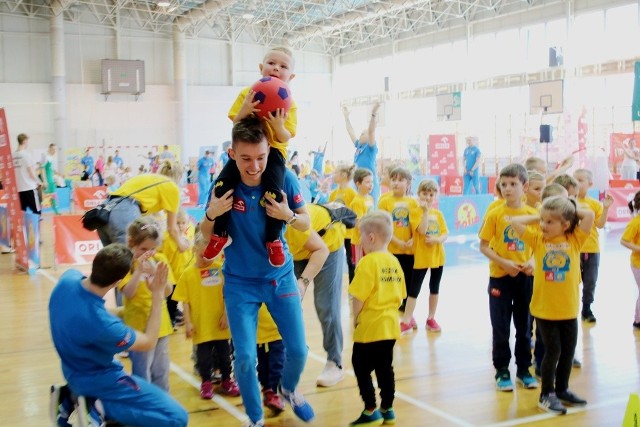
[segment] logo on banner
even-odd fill
[[[93,195],[94,199],[86,199],[84,202],[84,207],[86,208],[90,208],[95,207],[99,205],[107,198],[107,194],[105,190],[100,189],[93,193]]]
[[[456,220],[455,224],[457,229],[469,227],[475,224],[479,223],[480,219],[476,206],[472,203],[464,202],[458,206],[456,213]]]
[[[74,252],[75,256],[87,256],[96,255],[99,250],[103,247],[100,240],[94,240],[92,241],[78,241],[74,242],[75,248]]]

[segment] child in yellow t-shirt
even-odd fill
[[[538,209],[542,199],[542,192],[545,186],[545,179],[543,175],[538,172],[534,171],[528,171],[529,179],[529,183],[527,191],[525,195],[525,203],[529,206]]]
[[[387,250],[393,234],[392,218],[388,212],[377,210],[365,215],[360,221],[358,226],[361,234],[363,248],[366,254],[357,266],[355,276],[349,287],[349,293],[352,297],[352,305],[354,326],[353,339],[352,363],[359,390],[364,402],[364,412],[350,425],[375,425],[396,423],[393,405],[395,385],[393,367],[393,350],[396,341],[400,336],[397,308],[406,295],[406,288],[401,266],[397,259]],[[380,391],[381,401],[380,410],[377,409],[375,391],[371,376],[372,371],[376,371],[376,378]]]
[[[134,262],[132,271],[122,280],[118,286],[124,297],[123,319],[126,324],[138,330],[144,331],[150,314],[152,302],[152,295],[147,284],[153,278],[158,263],[169,264],[167,258],[162,254],[156,252],[161,240],[160,226],[152,217],[143,216],[136,219],[129,225],[127,243],[134,255]],[[132,365],[132,374],[139,376],[167,391],[169,390],[169,376],[170,366],[168,338],[173,332],[173,327],[165,303],[162,309],[159,337],[156,347],[152,350],[144,352],[136,351],[129,351],[129,355]],[[170,295],[176,282],[169,266],[165,295]]]
[[[631,269],[635,279],[637,287],[640,291],[640,215],[637,214],[640,210],[640,190],[634,196],[633,200],[629,202],[628,206],[633,215],[632,219],[625,228],[620,240],[621,245],[631,250]],[[635,313],[633,327],[640,330],[640,293],[636,301]]]
[[[393,235],[389,247],[389,252],[395,255],[401,265],[406,283],[410,284],[414,265],[414,246],[413,241],[416,228],[422,216],[422,211],[419,209],[417,201],[413,198],[407,195],[411,186],[412,177],[410,173],[407,169],[400,167],[396,167],[390,172],[391,186],[391,190],[388,194],[381,197],[378,204],[378,208],[391,214],[393,221]],[[399,311],[405,311],[405,307],[406,301],[403,301]],[[417,328],[417,324],[412,324],[412,328]]]
[[[595,216],[592,210],[578,208],[575,201],[561,196],[556,196],[544,200],[540,214],[511,217],[511,224],[514,231],[534,252],[535,268],[533,294],[531,300],[531,314],[535,319],[545,346],[545,352],[541,368],[541,393],[537,406],[550,413],[564,414],[567,410],[564,404],[575,406],[584,406],[587,402],[569,390],[569,381],[578,334],[579,286],[581,278],[580,265],[580,252],[583,244],[588,240]],[[538,223],[540,228],[527,226]]]
[[[338,202],[349,208],[351,207],[351,203],[358,193],[349,185],[355,169],[356,165],[340,165],[335,168],[333,175],[333,182],[338,186],[329,194],[329,202]],[[344,242],[348,272],[349,282],[353,279],[354,271],[354,264],[352,260],[351,238],[352,234],[352,230],[346,230]]]
[[[276,325],[265,304],[263,303],[258,312],[257,347],[257,365],[258,379],[262,388],[263,404],[272,410],[274,414],[278,414],[284,410],[284,403],[281,397],[277,393],[277,387],[281,379],[285,357],[284,352],[284,345]]]
[[[594,301],[594,297],[597,281],[599,268],[600,254],[599,236],[598,229],[602,229],[606,223],[609,208],[613,203],[613,197],[608,193],[602,202],[591,197],[587,193],[593,184],[593,174],[590,170],[584,169],[575,169],[573,176],[578,184],[578,190],[577,201],[580,207],[591,209],[595,215],[595,220],[588,239],[585,243],[581,250],[580,261],[582,276],[583,289],[582,296],[582,310],[581,312],[582,320],[591,323],[595,323],[596,319],[591,309],[591,305]]]
[[[501,391],[513,391],[513,384],[509,370],[511,354],[509,339],[512,320],[516,330],[515,359],[517,368],[516,377],[519,384],[526,388],[535,388],[539,385],[529,370],[531,363],[531,335],[529,305],[531,299],[533,267],[532,260],[532,248],[524,243],[515,233],[510,223],[512,217],[520,215],[536,215],[537,210],[524,204],[523,199],[528,186],[528,174],[524,166],[515,163],[506,166],[500,171],[499,180],[504,203],[486,212],[479,234],[481,253],[489,259],[489,307],[493,339],[492,360],[496,370],[495,381],[497,389]]]
[[[173,300],[182,302],[184,310],[185,331],[187,338],[191,338],[196,348],[196,367],[201,377],[200,395],[203,400],[211,399],[214,395],[212,376],[215,361],[222,374],[221,393],[231,396],[239,396],[240,392],[236,383],[231,377],[232,370],[231,359],[230,333],[226,315],[223,294],[224,279],[222,273],[223,260],[219,257],[214,260],[208,260],[203,257],[203,252],[208,242],[198,232],[195,237],[193,250],[195,262],[185,269],[178,282],[173,296]]]
[[[445,259],[444,243],[448,236],[448,229],[443,215],[441,211],[433,207],[437,197],[438,189],[437,183],[429,178],[421,182],[418,188],[419,206],[422,212],[422,217],[416,231],[416,238],[414,238],[414,266],[410,284],[408,285],[407,300],[404,314],[400,325],[402,333],[409,332],[415,322],[413,315],[420,290],[429,268],[431,271],[429,286],[430,291],[428,315],[425,328],[430,331],[438,332],[442,329],[435,319],[435,314],[438,302],[440,285]]]
[[[170,237],[169,233],[165,230],[163,241],[159,251],[166,256],[174,276],[179,279],[184,271],[194,260],[192,247],[194,238],[195,228],[189,219],[188,215],[184,209],[180,208],[176,215],[176,220],[181,240],[185,241],[189,248],[182,252],[179,250],[177,242]],[[178,308],[178,303],[170,295],[167,299],[167,306],[172,323],[174,327],[180,326],[184,323],[183,314]]]
[[[358,168],[354,173],[353,180],[357,190],[357,194],[353,199],[350,208],[356,213],[358,221],[360,219],[374,207],[374,199],[370,194],[373,187],[373,174],[369,169],[363,168]],[[359,231],[357,225],[351,232],[351,256],[354,267],[364,255],[361,244]]]
[[[287,114],[281,108],[274,112],[269,112],[265,125],[267,137],[271,149],[268,156],[267,166],[262,175],[262,185],[264,189],[264,203],[271,203],[273,199],[279,203],[282,199],[282,190],[286,166],[288,141],[295,136],[297,124],[297,106],[293,100]],[[292,51],[286,47],[280,46],[269,49],[259,67],[262,78],[275,77],[288,84],[295,76],[293,72],[295,63]],[[271,264],[277,267],[281,267],[285,261],[283,245],[279,238],[285,222],[281,220],[267,216],[266,227],[266,247]],[[220,173],[214,186],[215,197],[232,197],[230,192],[240,183],[240,174],[231,148],[229,160]],[[228,222],[231,214],[227,212],[219,217],[211,219],[215,221],[210,243],[204,253],[206,258],[211,259],[216,257],[228,242]],[[249,88],[245,88],[240,93],[229,111],[228,117],[235,123],[259,111],[259,101],[254,100],[254,92]]]

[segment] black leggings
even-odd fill
[[[545,348],[544,356],[542,360],[541,373],[542,384],[541,389],[541,394],[547,394],[553,392],[560,393],[564,392],[568,389],[569,381],[577,340],[578,330],[577,319],[561,320],[557,321],[547,320],[536,318],[536,326],[539,328]]]
[[[222,376],[223,381],[229,379],[232,371],[231,360],[231,348],[229,340],[215,340],[201,343],[196,345],[196,367],[203,381],[211,381],[212,375],[214,368],[219,368]]]
[[[413,268],[414,262],[414,254],[393,254],[398,260],[401,266],[405,279],[405,286],[408,294],[409,287],[412,279]],[[400,310],[403,311],[406,304],[406,297],[400,306]]]
[[[390,409],[393,405],[395,390],[395,380],[393,366],[393,349],[395,344],[395,340],[385,340],[366,343],[361,343],[355,342],[353,346],[352,359],[352,365],[356,377],[359,390],[365,405],[365,409],[373,409],[377,407],[375,391],[370,372],[375,371],[378,385],[380,389],[381,405],[381,409]]]
[[[269,153],[266,167],[262,175],[262,185],[266,193],[270,193],[274,195],[277,202],[282,202],[282,192],[286,167],[285,161],[281,153],[276,149],[272,148]],[[217,198],[221,198],[225,193],[231,189],[235,189],[241,181],[240,174],[235,160],[230,159],[220,173],[214,186],[214,193]],[[272,242],[279,239],[284,226],[286,222],[266,215],[266,242]],[[220,236],[228,236],[228,224],[230,217],[230,211],[216,218],[214,223],[213,234]]]
[[[413,269],[410,283],[407,290],[408,297],[417,298],[419,294],[425,277],[429,268],[425,269]],[[443,271],[443,266],[435,268],[431,268],[431,273],[429,283],[430,294],[435,295],[439,294],[439,289]]]

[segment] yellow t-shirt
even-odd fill
[[[416,227],[416,233],[414,237],[414,269],[420,269],[435,268],[443,266],[445,262],[445,251],[443,243],[428,245],[424,242],[424,236],[418,234]],[[422,214],[427,215],[428,219],[427,229],[425,235],[428,236],[439,236],[449,233],[444,217],[441,211],[431,207],[429,210]],[[419,222],[423,222],[421,218]]]
[[[312,255],[304,246],[310,235],[310,229],[317,231],[325,229],[331,222],[331,218],[328,211],[324,207],[313,204],[307,204],[306,206],[310,216],[311,222],[310,228],[303,232],[297,230],[288,225],[285,230],[285,238],[287,242],[294,261],[306,260]],[[326,231],[322,237],[322,239],[327,246],[330,252],[334,252],[344,244],[344,237],[346,229],[343,223],[333,223]]]
[[[185,269],[195,261],[192,247],[183,252],[179,252],[177,242],[170,236],[168,232],[165,231],[162,245],[158,251],[165,255],[169,261],[169,264],[175,277],[180,278]],[[193,225],[189,224],[184,237],[192,243],[194,239],[195,229]]]
[[[287,148],[290,141],[282,142],[277,140],[274,132],[270,125],[265,121],[267,137],[270,146],[278,150],[286,161],[288,158]],[[296,134],[297,122],[297,104],[292,100],[284,125],[287,130],[291,134],[291,138],[294,138]],[[228,116],[232,121],[240,111],[246,97],[251,88],[247,87],[242,89],[235,101],[228,112]]]
[[[378,208],[388,212],[392,215],[394,237],[406,242],[410,240],[414,235],[414,231],[419,224],[422,212],[416,200],[408,196],[398,198],[392,195],[380,199]],[[389,252],[396,254],[413,254],[413,247],[407,248],[401,248],[391,241],[388,248]]]
[[[225,312],[223,293],[224,278],[222,272],[222,261],[219,256],[208,267],[199,267],[194,264],[185,269],[172,296],[173,300],[189,304],[191,311],[191,320],[194,327],[194,331],[192,339],[194,344],[217,340],[225,340],[231,338],[229,328],[219,329],[219,321]]]
[[[527,227],[522,236],[523,241],[534,250],[535,266],[533,292],[530,307],[531,314],[535,317],[547,320],[565,320],[577,318],[579,307],[579,285],[581,281],[580,262],[580,249],[589,236],[577,226],[573,233],[547,241],[543,237],[542,232],[537,227]]]
[[[176,183],[168,177],[158,174],[142,174],[129,179],[117,189],[109,194],[116,196],[127,196],[146,187],[156,183],[160,183],[132,195],[131,198],[135,199],[139,203],[143,213],[154,213],[162,210],[174,213],[178,211],[180,206],[180,191]]]
[[[603,214],[603,206],[599,201],[587,196],[586,198],[577,198],[578,207],[584,209],[589,209],[593,211],[595,216],[593,224],[588,238],[581,250],[582,253],[600,253],[599,234],[596,224]]]
[[[265,344],[282,339],[280,335],[276,324],[267,308],[265,304],[263,303],[260,308],[258,314],[257,341],[257,345]]]
[[[360,261],[356,267],[354,278],[349,287],[349,294],[364,303],[363,307],[357,318],[357,325],[353,333],[354,342],[365,343],[400,338],[398,308],[406,295],[405,278],[401,267],[396,257],[390,253],[381,251],[367,254]]]
[[[350,209],[353,199],[357,196],[357,192],[353,188],[349,187],[342,188],[338,187],[330,193],[329,198],[329,202],[337,202],[341,203]],[[351,239],[353,230],[351,229],[347,229],[344,238],[347,239]]]
[[[640,216],[634,216],[624,229],[621,239],[636,245],[640,245]],[[631,265],[635,268],[640,268],[640,252],[632,251],[630,257]]]
[[[510,224],[511,218],[515,216],[526,215],[534,215],[539,214],[537,210],[529,206],[523,204],[519,209],[510,208],[505,204],[496,206],[485,214],[484,221],[479,233],[479,238],[489,242],[495,253],[503,258],[508,259],[520,264],[524,264],[531,258],[532,252],[532,248],[524,243],[517,235]],[[498,278],[508,275],[496,262],[490,260],[490,277]]]
[[[361,218],[373,208],[374,204],[374,198],[370,195],[363,196],[359,194],[356,194],[351,203],[350,209],[354,211],[357,216],[357,221]],[[361,242],[359,230],[357,226],[352,230],[351,243],[357,245]]]
[[[123,319],[125,323],[135,329],[143,332],[146,328],[148,319],[151,311],[152,301],[152,294],[147,285],[147,279],[141,279],[138,285],[136,292],[131,299],[124,296],[124,302]],[[162,304],[162,308],[159,338],[173,334],[173,328],[166,304]],[[163,254],[157,253],[150,259],[156,262],[162,262],[168,264],[168,283],[172,284],[176,283],[172,270],[166,257]],[[128,273],[118,286],[119,289],[123,289],[131,279],[132,274]],[[134,267],[137,267],[137,261],[134,261]]]

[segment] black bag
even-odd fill
[[[118,204],[115,202],[107,201],[89,210],[82,216],[81,221],[84,228],[90,231],[94,231],[99,228],[108,224],[109,217],[111,210]]]
[[[340,222],[345,225],[346,229],[351,229],[355,228],[357,220],[357,216],[355,212],[344,205],[340,203],[336,202],[333,202],[325,204],[320,204],[317,206],[321,206],[328,211],[331,219],[331,223],[321,230],[318,231],[319,236],[323,236],[330,227],[335,223]]]

